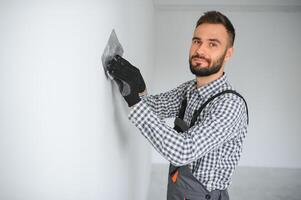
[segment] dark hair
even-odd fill
[[[221,13],[217,11],[207,11],[209,12],[205,12],[203,16],[201,16],[197,22],[196,27],[197,27],[202,24],[206,23],[213,24],[222,24],[226,29],[229,35],[229,43],[232,47],[233,46],[235,37],[235,31],[234,27],[231,22],[226,16]]]

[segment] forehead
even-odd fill
[[[228,34],[226,29],[223,25],[219,24],[213,24],[205,23],[200,25],[195,29],[194,33],[194,37],[197,37],[203,40],[213,39],[217,39],[221,41],[222,42],[227,42],[228,38]]]

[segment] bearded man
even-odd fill
[[[117,83],[121,92],[127,87],[127,93],[122,92],[123,96],[131,109],[129,118],[142,134],[163,157],[170,162],[168,178],[167,200],[187,200],[202,199],[229,200],[227,189],[231,182],[231,177],[241,156],[243,142],[247,134],[248,118],[248,112],[247,105],[244,99],[229,83],[224,71],[225,63],[232,57],[235,34],[235,30],[229,19],[221,13],[216,11],[209,11],[199,18],[196,25],[189,54],[189,63],[191,72],[195,75],[195,79],[186,82],[167,92],[156,95],[147,95],[141,96],[145,91],[145,84],[139,69],[133,66],[127,61],[119,56],[117,56],[109,62],[109,72]],[[171,127],[164,123],[163,119],[175,117],[175,127]]]

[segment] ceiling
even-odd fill
[[[301,0],[153,0],[155,5],[262,5],[281,6],[291,6],[296,5],[301,6]]]
[[[169,9],[188,10],[194,10],[202,8],[206,10],[215,9],[227,10],[236,11],[274,11],[297,12],[301,12],[301,0],[153,0],[155,8],[158,9],[171,10]]]

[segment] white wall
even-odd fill
[[[150,169],[150,147],[139,133],[127,120],[128,109],[116,87],[105,77],[101,63],[101,55],[112,29],[115,28],[117,35],[125,50],[124,56],[140,68],[148,84],[151,77],[153,62],[153,4],[151,0],[142,1],[136,0],[102,0],[98,1],[0,1],[0,167],[0,199],[11,200],[34,200],[117,199],[145,199]]]
[[[195,23],[204,11],[215,9],[219,10],[226,14],[234,24],[237,34],[234,57],[226,66],[227,76],[234,87],[244,95],[248,102],[250,115],[250,125],[240,165],[249,166],[280,167],[301,167],[300,126],[300,118],[301,108],[300,104],[301,92],[300,87],[301,28],[301,11],[300,2],[286,1],[265,1],[261,5],[257,0],[254,5],[248,5],[245,1],[241,4],[235,1],[213,2],[207,1],[190,4],[182,1],[171,2],[172,1],[157,1],[155,14],[156,31],[155,66],[154,93],[162,92],[175,87],[185,81],[194,78],[190,72],[188,62],[188,54]],[[153,150],[153,163],[166,163],[158,153]]]

